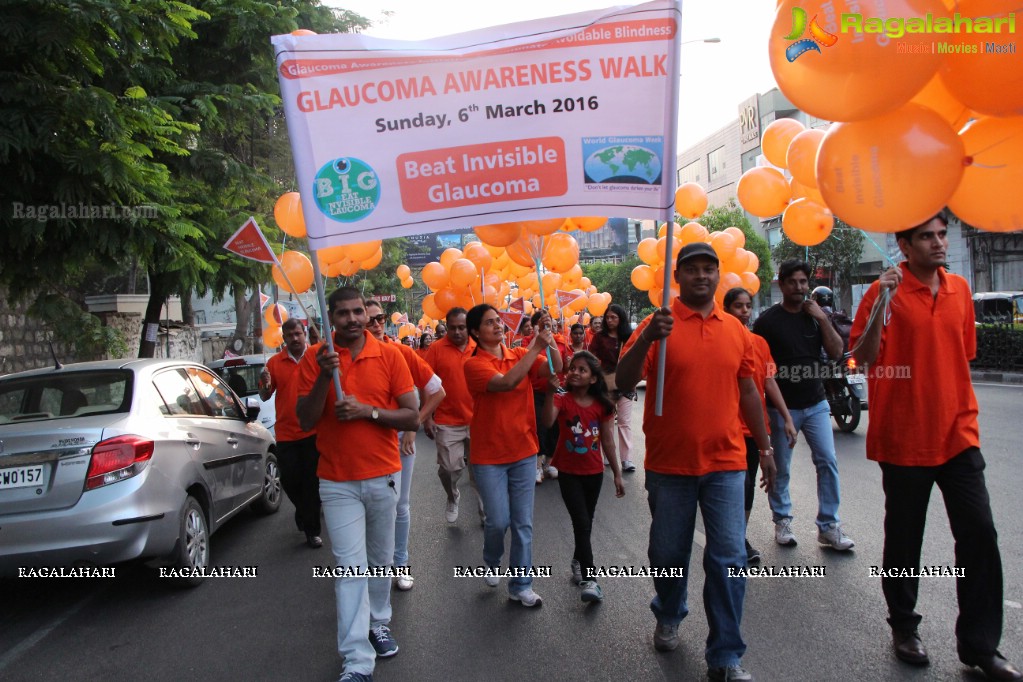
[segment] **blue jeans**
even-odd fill
[[[320,479],[320,496],[326,525],[337,567],[344,569],[390,566],[394,549],[395,512],[401,475],[397,474],[358,481],[338,482]],[[389,623],[391,616],[390,593],[392,580],[388,577],[338,577],[335,583],[336,605],[338,625],[338,651],[345,660],[344,671],[372,675],[375,663],[375,651],[368,638],[370,627]]]
[[[746,582],[744,577],[729,577],[728,569],[746,567],[744,504],[745,470],[716,472],[700,476],[665,475],[647,470],[645,485],[652,517],[648,553],[650,566],[660,568],[682,568],[683,577],[660,577],[653,579],[656,595],[650,604],[659,624],[678,625],[688,613],[687,598],[688,575],[698,504],[704,521],[706,545],[702,556],[705,575],[703,597],[709,629],[705,657],[710,668],[737,665],[746,649],[740,630]]]
[[[408,566],[408,543],[411,519],[410,508],[410,498],[413,472],[415,461],[415,453],[411,455],[401,455],[401,484],[397,503],[394,539],[394,553],[393,560],[395,566]]]
[[[818,514],[815,522],[820,530],[827,530],[839,523],[838,511],[840,499],[838,470],[828,401],[822,401],[816,405],[803,409],[789,409],[796,430],[802,432],[811,450],[811,458],[817,472]],[[777,470],[776,482],[769,494],[769,501],[775,523],[792,517],[792,506],[789,487],[792,452],[784,431],[784,420],[776,409],[768,408],[771,431],[771,439]]]
[[[508,464],[490,465],[470,464],[473,469],[486,516],[485,520],[483,557],[485,565],[492,568],[500,567],[504,549],[504,538],[507,531],[511,527],[511,543],[509,557],[509,567],[532,568],[532,524],[535,487],[536,457],[531,455],[521,460]],[[511,577],[508,583],[509,594],[515,594],[530,588],[532,584],[532,577]]]

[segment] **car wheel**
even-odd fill
[[[174,559],[174,568],[180,574],[171,579],[174,583],[180,586],[193,587],[199,585],[204,579],[200,573],[209,567],[210,549],[210,532],[204,511],[194,497],[188,495],[182,510],[178,545]]]
[[[264,467],[264,477],[261,497],[252,503],[252,508],[259,513],[270,514],[277,512],[281,504],[282,498],[282,487],[277,459],[273,453],[268,453]]]

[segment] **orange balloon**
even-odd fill
[[[762,218],[778,215],[783,212],[791,197],[791,188],[781,172],[774,168],[764,166],[752,168],[742,175],[737,186],[737,195],[740,203],[749,213]]]
[[[657,288],[652,288],[648,290],[648,297],[652,305],[659,307],[663,304],[663,289]]]
[[[290,318],[286,308],[280,304],[271,304],[266,309],[264,313],[264,319],[269,326],[275,326],[279,327]]]
[[[543,263],[549,270],[559,273],[566,273],[577,264],[579,256],[579,244],[571,234],[560,232],[551,235],[548,239],[543,258]]]
[[[548,296],[552,295],[561,284],[561,275],[555,272],[548,272],[543,275],[541,283],[543,292]]]
[[[532,268],[536,265],[530,249],[530,244],[528,239],[521,239],[507,247],[507,253],[514,262],[522,266]]]
[[[682,185],[676,190],[675,197],[675,209],[678,214],[690,220],[694,220],[706,211],[708,204],[708,199],[704,188],[697,183],[687,182]]]
[[[794,176],[789,182],[792,193],[792,199],[805,198],[809,199],[824,206],[826,203],[818,188],[814,187],[812,188],[802,184]],[[815,180],[816,182],[816,173]]]
[[[743,282],[740,276],[731,272],[726,272],[721,274],[719,284],[719,290],[723,290],[726,292],[730,289],[743,286]]]
[[[474,282],[477,276],[477,271],[475,266],[470,260],[463,258],[459,258],[451,263],[449,270],[449,275],[451,283],[454,288],[469,286]]]
[[[277,326],[268,326],[263,331],[262,338],[264,347],[269,348],[277,348],[283,344],[283,332],[281,327]]]
[[[692,243],[705,241],[708,237],[708,231],[704,226],[696,222],[691,222],[683,226],[680,235],[680,242],[683,246]]]
[[[401,286],[406,289],[410,289],[414,285],[414,281],[412,277],[409,277],[401,281]]]
[[[862,229],[881,232],[895,232],[915,226],[936,214],[946,203],[959,183],[963,173],[965,156],[963,144],[947,122],[931,109],[911,103],[896,111],[874,119],[834,125],[825,136],[818,153],[817,172],[819,187],[828,207],[845,222]]]
[[[790,142],[786,155],[786,164],[794,179],[798,180],[803,186],[817,188],[816,171],[816,156],[825,131],[817,129],[807,129],[797,134]]]
[[[456,248],[447,248],[442,253],[439,259],[440,263],[446,270],[450,270],[452,263],[457,259],[462,258],[463,254],[461,250]]]
[[[637,252],[640,259],[645,263],[649,265],[656,265],[663,260],[658,254],[658,240],[653,238],[645,238],[638,243],[637,248]]]
[[[382,248],[382,240],[373,240],[371,241],[347,245],[346,249],[346,253],[349,258],[356,262],[360,262],[369,258],[375,254],[378,249]]]
[[[493,246],[498,246],[505,247],[516,242],[519,238],[521,231],[520,223],[511,223],[476,226],[472,229],[483,243]]]
[[[378,248],[376,252],[369,258],[364,260],[360,263],[360,267],[365,270],[371,270],[377,267],[382,262],[383,254],[382,248]]]
[[[288,192],[280,196],[274,205],[274,217],[280,229],[290,236],[298,238],[303,238],[307,236],[300,196],[298,192]]]
[[[399,320],[401,319],[402,313],[396,311],[391,314],[390,319],[391,323],[394,324],[398,324]]]
[[[331,263],[325,265],[321,262],[321,274],[326,277],[333,278],[344,276],[343,273],[346,264],[351,263],[345,257],[342,260]]]
[[[676,239],[680,237],[682,229],[679,223],[671,223],[673,233],[673,239]],[[666,237],[667,231],[668,223],[662,223],[657,232],[657,238]]]
[[[751,295],[755,295],[759,292],[761,285],[760,281],[756,274],[751,272],[738,273],[742,283],[741,286],[751,293]]]
[[[659,262],[665,263],[669,261],[673,263],[677,257],[683,246],[680,240],[674,239],[672,241],[672,253],[669,259],[666,252],[667,244],[666,236],[657,240],[657,251]]]
[[[430,262],[425,265],[421,272],[421,277],[424,283],[433,290],[437,291],[448,286],[450,278],[444,266],[437,262]]]
[[[314,274],[310,259],[304,254],[297,251],[289,250],[283,253],[280,258],[281,266],[273,265],[272,270],[273,279],[279,286],[287,291],[298,294],[307,291],[313,284]],[[288,278],[294,286],[294,292],[288,282]],[[287,274],[287,280],[284,275]]]
[[[493,266],[494,260],[493,256],[481,245],[476,243],[466,245],[464,252],[464,257],[473,263],[476,269],[480,271],[490,272]]]
[[[1023,132],[1023,118],[982,118],[974,123],[961,134],[968,157],[973,162],[965,168],[962,180],[948,202],[948,206],[964,221],[975,227],[996,232],[1023,230]]]
[[[782,220],[783,231],[793,243],[802,246],[814,246],[823,242],[831,234],[834,222],[833,214],[826,208],[807,199],[798,199],[790,204],[785,210]]]
[[[631,273],[631,282],[638,290],[647,291],[655,285],[654,272],[649,265],[639,265],[634,268]]]
[[[979,50],[951,55],[942,62],[940,75],[951,94],[961,103],[979,114],[997,116],[1023,116],[1023,61],[1018,54],[994,54]],[[990,17],[993,21],[1004,20],[1014,13],[1020,19],[1020,5],[1018,0],[960,0],[957,9],[958,15],[971,18],[975,23],[978,17]],[[988,34],[973,33],[974,44],[989,41],[1016,49],[1016,34],[1003,32]]]
[[[446,315],[449,310],[458,304],[458,297],[454,291],[448,286],[435,292],[434,297],[434,302],[442,315]]]
[[[805,131],[805,126],[796,119],[788,118],[779,118],[770,123],[764,130],[762,134],[761,143],[763,154],[770,163],[780,168],[787,168],[787,152],[791,142],[797,135]]]
[[[522,230],[531,234],[543,236],[552,234],[560,229],[565,222],[564,218],[553,219],[524,221],[520,223]]]
[[[922,90],[915,95],[911,101],[932,109],[950,123],[955,131],[960,131],[971,118],[978,117],[971,110],[956,99],[948,89],[939,73],[934,76]]]
[[[771,67],[780,90],[798,108],[816,117],[832,121],[857,121],[881,115],[899,108],[917,93],[937,71],[944,57],[930,49],[935,34],[907,32],[896,40],[882,33],[840,32],[836,24],[844,14],[861,13],[865,20],[881,17],[901,18],[950,17],[942,0],[878,0],[868,6],[858,0],[785,0],[778,5],[769,41],[769,54]],[[898,54],[901,50],[926,47],[926,53]],[[945,63],[958,61],[959,54]]]
[[[433,318],[438,319],[444,317],[444,312],[441,311],[435,301],[436,294],[431,293],[425,296],[422,302],[422,308],[425,314]]]
[[[341,276],[348,277],[353,276],[359,269],[360,265],[358,262],[354,262],[346,256],[345,258],[338,263],[339,272]]]
[[[753,251],[748,252],[748,257],[747,270],[754,273],[758,271],[760,267],[760,263],[759,258]]]
[[[317,258],[319,263],[322,268],[331,263],[335,263],[342,260],[346,257],[346,246],[334,246],[317,250]]]
[[[734,257],[737,248],[735,239],[732,235],[722,231],[710,233],[710,244],[718,256],[721,263],[728,261]]]
[[[399,280],[405,279],[411,275],[411,271],[408,265],[402,264],[396,267],[396,275]]]
[[[592,232],[597,230],[604,226],[607,222],[607,218],[593,216],[591,217],[573,217],[568,220],[583,232]]]
[[[609,301],[604,298],[602,294],[598,293],[590,295],[587,306],[589,311],[592,315],[603,315],[609,305]]]
[[[291,35],[300,36],[317,35],[317,33],[311,30],[307,29],[298,29],[291,32]]]
[[[723,230],[723,232],[731,235],[735,241],[737,250],[745,246],[746,238],[745,234],[739,227],[728,227]]]

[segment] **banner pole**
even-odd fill
[[[312,259],[312,265],[314,272],[314,281],[316,284],[317,297],[322,321],[324,329],[322,330],[325,338],[324,343],[329,342],[331,350],[333,350],[333,337],[332,326],[328,311],[324,288],[321,284],[322,278],[315,249],[310,248]],[[333,383],[336,395],[339,400],[343,400],[344,396],[341,386],[339,369],[335,368],[333,372]]]

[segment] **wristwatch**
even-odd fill
[[[371,417],[373,421],[377,421],[379,418],[380,414],[378,408],[374,407],[373,406],[371,413]]]
[[[765,450],[759,450],[759,452],[760,456],[765,457],[769,457],[773,456],[774,452],[773,448],[769,448]]]

